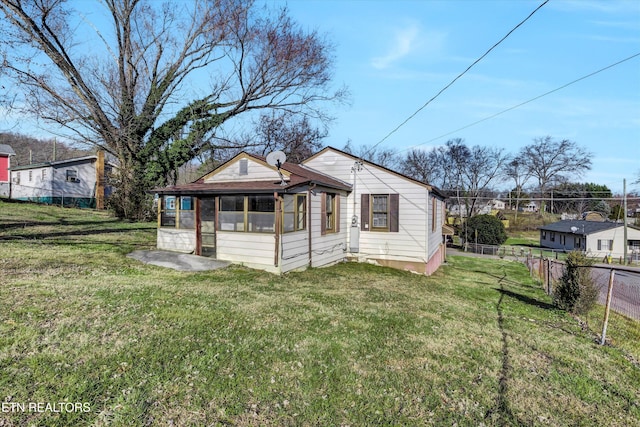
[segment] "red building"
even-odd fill
[[[0,197],[10,197],[10,174],[9,170],[10,166],[10,159],[15,153],[11,146],[4,144],[0,144]]]

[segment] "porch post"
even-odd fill
[[[195,219],[196,237],[195,252],[194,250],[195,255],[201,255],[202,251],[201,249],[202,243],[201,228],[200,205],[200,197],[194,197],[195,209]]]

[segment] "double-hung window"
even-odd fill
[[[330,233],[336,233],[340,231],[340,196],[336,193],[321,193],[321,236]]]
[[[361,231],[368,231],[399,232],[399,194],[394,193],[390,194],[361,194]]]
[[[325,204],[325,214],[324,218],[325,224],[325,230],[328,232],[335,230],[335,223],[336,219],[335,212],[336,211],[335,206],[336,195],[332,193],[326,193],[325,195],[326,199]]]
[[[297,194],[293,195],[289,194],[285,194],[283,198],[283,232],[290,232],[306,230],[306,194]]]
[[[372,195],[372,199],[371,220],[373,230],[385,231],[389,231],[389,195]]]
[[[613,240],[603,239],[598,239],[597,242],[597,249],[600,251],[609,251],[613,249]]]

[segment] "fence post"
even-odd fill
[[[544,275],[543,277],[544,269],[544,260],[541,255],[538,271],[539,269],[538,274],[539,278],[544,282]]]
[[[551,295],[551,290],[552,272],[553,265],[551,259],[547,259],[547,295]]]
[[[611,303],[615,271],[613,268],[610,271],[610,273],[606,303],[603,325],[602,336],[601,341],[601,345],[604,345],[606,340],[606,335]]]

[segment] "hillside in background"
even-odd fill
[[[62,142],[51,139],[39,139],[29,136],[13,133],[6,133],[0,132],[0,144],[6,144],[11,146],[16,153],[11,162],[12,166],[20,166],[48,162],[56,160],[63,160],[90,155],[94,153],[94,150],[74,148]]]

